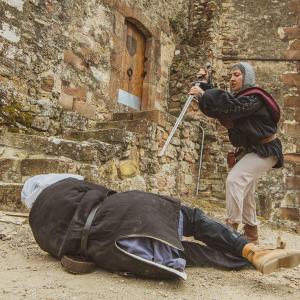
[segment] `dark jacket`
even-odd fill
[[[166,243],[177,249],[184,250],[178,235],[178,228],[180,203],[177,199],[139,191],[133,191],[117,193],[102,186],[79,180],[69,178],[60,181],[50,186],[40,193],[30,212],[29,222],[36,241],[42,249],[60,259],[64,254],[73,255],[81,255],[80,246],[82,231],[89,214],[93,207],[102,202],[101,206],[94,217],[89,235],[87,252],[89,257],[99,266],[112,271],[122,271],[131,272],[141,276],[167,278],[177,277],[180,272],[140,258],[124,251],[118,246],[117,241],[123,238],[134,237],[149,237]]]
[[[219,119],[221,123],[227,127],[230,141],[234,147],[243,147],[249,152],[254,152],[263,157],[273,156],[273,155],[277,156],[278,160],[277,164],[273,167],[278,168],[283,165],[282,145],[278,138],[268,143],[264,144],[260,143],[261,140],[274,134],[277,132],[277,121],[273,118],[269,108],[266,104],[261,95],[255,94],[244,96],[236,96],[226,91],[217,88],[213,89],[207,90],[199,101],[199,106],[201,111],[208,116]]]

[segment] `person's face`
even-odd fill
[[[242,72],[238,68],[234,68],[236,69],[231,70],[230,75],[230,87],[232,92],[238,92],[242,89],[243,85],[243,80],[244,80]]]

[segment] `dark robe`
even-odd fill
[[[280,140],[277,138],[263,145],[260,141],[265,138],[271,136],[277,132],[277,124],[278,120],[274,118],[270,109],[264,100],[262,95],[255,93],[246,96],[240,95],[235,95],[223,90],[215,88],[216,89],[207,90],[199,100],[199,106],[201,111],[207,116],[218,119],[228,130],[229,139],[233,146],[238,147],[243,147],[248,152],[254,152],[262,157],[277,156],[278,160],[274,168],[280,168],[283,164],[282,146]]]
[[[89,235],[87,251],[88,257],[99,266],[112,271],[130,272],[141,276],[163,278],[185,278],[185,273],[173,269],[138,257],[125,251],[118,246],[117,241],[123,238],[138,237],[149,237],[160,241],[180,250],[184,250],[178,235],[178,228],[180,204],[179,200],[170,197],[138,191],[133,191],[117,193],[102,186],[72,178],[59,181],[43,190],[36,200],[30,212],[29,221],[33,234],[39,246],[45,251],[60,259],[64,255],[78,255],[82,254],[80,243],[83,228],[90,212],[100,201],[102,203],[93,220]]]

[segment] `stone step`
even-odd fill
[[[89,141],[78,141],[68,140],[57,137],[46,137],[34,135],[30,135],[11,133],[8,132],[0,136],[0,146],[9,147],[13,149],[3,149],[7,152],[13,152],[17,149],[22,152],[26,151],[31,154],[43,154],[55,156],[62,156],[70,158],[74,160],[90,163],[105,162],[121,154],[121,145],[114,145],[94,140],[93,142]]]
[[[63,138],[71,140],[85,141],[94,140],[98,140],[106,143],[115,144],[124,144],[126,145],[134,141],[136,135],[132,132],[127,131],[123,129],[113,128],[109,129],[104,129],[85,131],[71,130],[65,133],[63,137]]]
[[[21,182],[20,162],[22,160],[15,158],[0,158],[0,181],[7,182]]]
[[[145,134],[148,130],[153,124],[153,122],[148,120],[142,119],[137,119],[135,120],[130,120],[114,121],[99,123],[96,125],[97,129],[123,129],[123,130],[139,134]]]
[[[19,183],[8,183],[0,182],[0,209],[3,210],[16,211],[20,211],[24,212],[28,211],[21,201],[21,192],[23,184]]]
[[[0,181],[8,183],[11,182],[15,182],[22,183],[29,177],[41,174],[56,173],[69,173],[78,174],[84,176],[88,180],[95,181],[99,176],[99,170],[98,166],[94,164],[90,164],[82,163],[63,157],[29,157],[24,159],[14,158],[0,158]]]

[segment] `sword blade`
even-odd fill
[[[160,157],[164,155],[169,144],[174,135],[186,112],[190,104],[194,97],[195,96],[191,96],[193,95],[189,96],[179,116],[176,121],[176,122],[171,131],[161,151],[158,156],[160,156]]]

